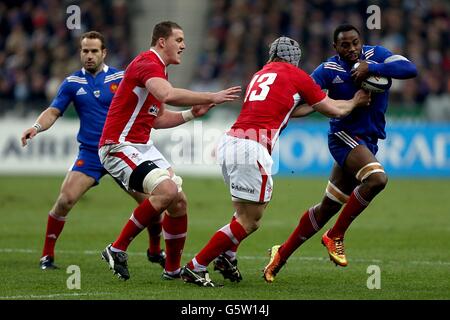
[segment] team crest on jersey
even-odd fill
[[[113,94],[117,91],[118,85],[117,83],[112,83],[109,88],[111,93],[113,93]]]
[[[96,90],[93,92],[95,97],[98,98],[99,98],[100,94],[100,90]]]
[[[159,109],[156,105],[151,105],[148,111],[148,112],[150,115],[154,115],[156,117],[158,115]]]
[[[80,159],[76,161],[75,166],[80,167],[82,167],[84,164],[84,160],[82,159]]]
[[[130,159],[138,159],[139,157],[139,153],[133,153],[130,155]]]

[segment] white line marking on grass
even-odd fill
[[[15,299],[34,299],[51,298],[63,297],[90,296],[97,296],[106,295],[110,295],[113,293],[103,292],[99,292],[97,293],[60,293],[44,295],[27,295],[7,296],[0,296],[0,300]]]
[[[424,260],[418,261],[414,260],[408,261],[389,260],[371,259],[359,259],[355,258],[357,259],[352,259],[353,262],[364,263],[403,263],[401,264],[407,263],[417,265],[429,265],[450,266],[450,261],[439,261],[441,260],[431,261]],[[90,255],[100,255],[101,250],[86,250],[82,251],[66,250],[59,250],[58,252],[62,254],[74,254],[81,255],[79,254]],[[37,250],[30,249],[10,248],[0,248],[0,253],[17,253],[36,254]],[[330,259],[327,257],[295,256],[289,258],[289,260],[319,261],[327,261]],[[267,260],[269,256],[264,255],[260,256],[239,256],[240,259],[247,260]],[[129,256],[144,256],[147,254],[144,252],[127,252]],[[192,253],[184,252],[184,255],[188,257],[194,256],[196,254]]]

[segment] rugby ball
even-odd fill
[[[385,90],[389,89],[392,83],[392,82],[391,78],[384,77],[371,75],[369,77],[362,81],[361,86],[364,89],[371,92],[378,93],[384,92]],[[359,66],[359,62],[357,62],[353,67],[353,69],[355,69]]]

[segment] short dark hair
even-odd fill
[[[360,33],[358,29],[354,26],[350,24],[341,24],[335,29],[333,35],[333,40],[336,44],[339,33],[344,32],[350,31],[351,30],[355,30],[360,36]]]
[[[102,50],[106,48],[105,43],[105,39],[103,35],[99,32],[95,31],[90,31],[83,34],[80,39],[80,48],[81,46],[81,41],[86,38],[89,39],[99,39],[101,42],[101,48]]]
[[[163,38],[166,39],[172,34],[172,30],[174,29],[178,29],[182,30],[182,29],[177,23],[170,21],[166,21],[158,23],[154,26],[152,37],[151,46],[155,46],[159,38]]]

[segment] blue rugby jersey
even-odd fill
[[[352,135],[369,137],[379,139],[386,139],[385,126],[385,115],[388,103],[389,89],[382,93],[372,93],[370,106],[366,107],[356,108],[346,117],[340,119],[330,118],[330,133],[344,131]],[[323,89],[328,89],[328,97],[338,100],[347,100],[351,99],[359,88],[354,83],[351,77],[351,69],[353,65],[348,64],[337,55],[330,58],[325,62],[318,66],[311,75],[317,84]],[[366,60],[369,64],[369,72],[376,75],[401,79],[413,77],[417,74],[415,65],[408,60],[400,56],[400,59],[389,59],[394,56],[390,51],[381,46],[373,46],[363,45],[360,60]]]
[[[99,141],[110,104],[115,93],[123,76],[124,72],[108,66],[104,65],[103,70],[96,75],[95,77],[83,68],[73,73],[65,79],[60,86],[57,95],[49,106],[59,109],[62,115],[72,101],[80,120],[80,128],[77,137],[78,142],[82,145],[91,148],[95,148],[97,151]]]

